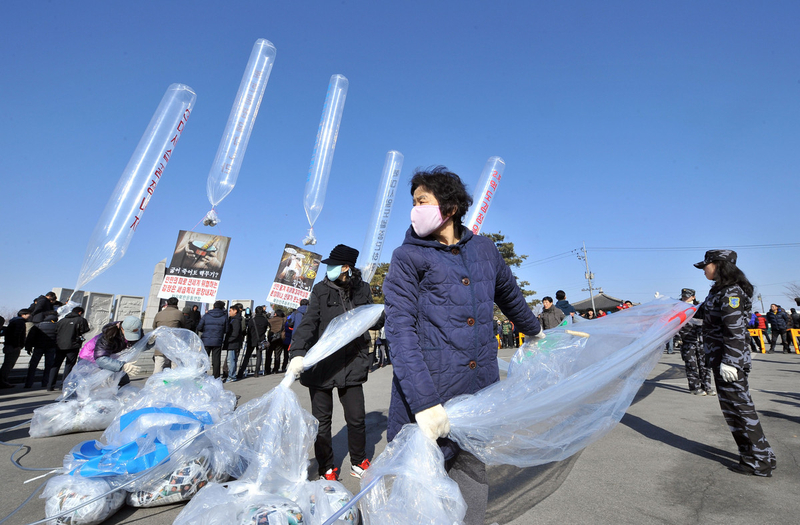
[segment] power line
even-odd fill
[[[579,250],[575,249],[570,251],[561,253],[541,259],[524,263],[519,266],[519,268],[522,268],[553,261],[559,259],[565,258],[576,253]]]
[[[590,247],[589,249],[597,251],[683,251],[708,250],[709,246],[694,246],[692,247]],[[726,245],[726,248],[745,249],[759,249],[800,247],[800,243],[776,243],[772,244],[742,245]]]

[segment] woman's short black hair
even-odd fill
[[[412,198],[417,188],[421,186],[430,191],[438,201],[441,213],[443,217],[453,214],[453,223],[460,226],[464,216],[474,201],[467,191],[466,187],[458,175],[449,171],[446,167],[441,165],[422,170],[418,168],[414,173],[411,180],[411,192]]]

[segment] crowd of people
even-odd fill
[[[178,310],[178,300],[172,297],[155,317],[152,327],[180,327],[198,332],[211,359],[213,376],[231,382],[244,379],[253,356],[255,377],[289,371],[309,390],[313,416],[320,422],[314,450],[321,478],[338,479],[331,434],[334,389],[344,411],[352,475],[359,478],[371,464],[366,452],[366,424],[363,386],[374,366],[394,366],[386,437],[391,442],[405,424],[416,422],[424,435],[438,444],[444,454],[446,470],[459,487],[467,505],[466,524],[483,523],[488,499],[488,481],[485,465],[448,438],[450,424],[443,404],[455,396],[474,393],[500,380],[497,359],[498,345],[510,349],[520,344],[520,333],[539,340],[568,317],[580,316],[562,289],[542,299],[542,313],[534,316],[511,271],[490,238],[475,235],[461,223],[472,201],[461,179],[443,167],[416,172],[411,181],[411,225],[401,246],[395,250],[382,288],[385,298],[385,315],[372,330],[379,331],[371,358],[369,334],[361,335],[324,360],[306,370],[303,358],[336,316],[373,301],[372,290],[357,267],[358,251],[339,243],[325,260],[326,274],[297,309],[288,313],[277,307],[271,312],[259,305],[252,314],[239,303],[229,306],[218,300],[204,316],[196,306]],[[736,253],[730,250],[710,250],[696,266],[714,283],[706,300],[699,304],[692,289],[682,289],[680,299],[699,305],[694,322],[685,325],[679,334],[690,391],[696,395],[716,395],[739,450],[740,462],[731,469],[742,474],[770,476],[777,463],[752,405],[747,378],[751,368],[747,326],[772,327],[771,352],[780,337],[785,352],[788,348],[785,332],[800,324],[800,316],[793,308],[790,315],[775,304],[767,315],[749,314],[753,287],[736,265]],[[90,329],[79,306],[59,321],[54,309],[55,295],[50,292],[22,311],[5,326],[5,357],[0,373],[0,388],[10,388],[8,377],[23,347],[32,355],[25,386],[31,388],[39,361],[44,357],[45,369],[41,385],[53,390],[61,363],[66,377],[78,357],[94,360],[100,368],[125,372],[125,377],[141,373],[140,366],[115,359],[116,354],[144,337],[141,320],[132,316],[106,325],[99,334],[84,344],[83,337]],[[155,372],[170,366],[168,358],[156,350],[153,355]],[[581,317],[593,319],[610,313],[589,309]],[[635,306],[627,300],[617,310]]]

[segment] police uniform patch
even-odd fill
[[[732,308],[738,308],[740,304],[740,298],[738,297],[729,297],[729,306]]]

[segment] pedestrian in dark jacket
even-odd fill
[[[193,314],[192,316],[192,312],[191,307],[185,306],[182,311],[184,319],[184,328],[190,330],[194,332],[196,331],[197,322],[199,322],[199,319],[196,323]]]
[[[779,337],[780,338],[784,353],[789,353],[789,349],[785,335],[788,322],[788,316],[785,311],[781,309],[778,305],[772,304],[769,312],[767,312],[766,319],[771,328],[770,348],[766,353],[773,353]]]
[[[152,326],[153,330],[159,327],[180,328],[186,328],[183,313],[177,309],[179,301],[177,297],[172,297],[167,300],[167,303],[162,310],[155,315]],[[159,373],[165,368],[171,367],[171,361],[155,346],[154,353],[154,367],[153,374]]]
[[[235,305],[229,309],[229,322],[227,328],[224,349],[227,350],[227,357],[228,375],[227,382],[234,382],[238,379],[236,375],[237,369],[237,364],[240,350],[244,341],[245,333],[243,329],[243,318],[241,314],[241,310]]]
[[[197,331],[197,326],[199,325],[201,318],[201,314],[197,305],[193,305],[191,309],[191,316],[194,322],[193,326],[194,326],[193,330]]]
[[[245,370],[254,351],[256,352],[256,360],[255,377],[266,374],[262,368],[262,354],[268,343],[266,340],[269,324],[264,306],[257,306],[254,314],[247,324],[248,330],[246,351],[237,378],[243,379]]]
[[[280,373],[285,372],[288,362],[288,348],[284,343],[284,327],[286,319],[285,313],[280,309],[276,309],[269,319],[269,356],[267,360],[267,368],[269,368],[269,364],[273,354],[275,359],[273,368],[271,373]],[[281,358],[283,361],[281,365]]]
[[[62,378],[62,382],[69,374],[77,361],[79,352],[84,340],[83,335],[90,331],[89,322],[83,317],[84,309],[79,306],[72,309],[72,311],[63,318],[57,322],[57,350],[54,362],[48,377],[47,388],[50,391],[54,390],[59,370],[60,370],[62,363],[66,362]]]
[[[573,317],[577,314],[575,309],[566,299],[566,293],[562,290],[558,290],[556,293],[556,301],[555,306],[559,309],[566,315]]]
[[[35,324],[28,334],[25,344],[26,350],[31,357],[30,359],[24,388],[30,388],[33,386],[36,370],[41,359],[44,355],[44,370],[41,382],[42,387],[46,387],[50,372],[54,362],[57,349],[57,326],[58,316],[55,311],[49,310],[44,315],[44,320]]]
[[[542,299],[543,309],[542,313],[538,316],[543,330],[547,330],[558,326],[562,322],[565,317],[564,312],[553,304],[552,297],[547,296]]]
[[[734,250],[710,250],[705,253],[704,260],[693,265],[704,270],[705,278],[715,281],[709,294],[694,316],[703,320],[702,332],[707,365],[712,369],[721,410],[735,441],[740,457],[739,462],[729,467],[732,471],[742,474],[770,477],[776,465],[776,457],[764,434],[749,391],[748,375],[751,369],[751,356],[746,341],[746,321],[754,288],[745,275],[736,265],[737,255]]]
[[[496,343],[493,334],[493,304],[497,304],[503,313],[515,323],[521,332],[537,338],[544,337],[540,324],[525,301],[513,274],[490,238],[475,235],[461,224],[472,200],[460,178],[441,166],[431,171],[415,173],[411,181],[411,193],[414,205],[411,214],[412,227],[407,231],[403,244],[395,250],[383,288],[386,305],[386,337],[390,342],[394,377],[389,412],[387,439],[392,441],[404,424],[416,422],[424,434],[442,447],[450,477],[457,482],[467,504],[466,525],[483,524],[488,500],[488,481],[484,464],[446,438],[449,431],[449,421],[442,405],[451,398],[463,394],[473,394],[499,380]]]
[[[228,318],[225,308],[225,302],[221,301],[216,301],[213,308],[206,313],[201,319],[197,327],[197,332],[201,334],[201,340],[206,350],[211,357],[212,363],[213,374],[215,378],[220,378],[221,374],[221,352],[222,348],[228,328]]]
[[[339,470],[335,467],[331,433],[331,421],[333,406],[333,389],[336,388],[345,414],[352,475],[359,478],[369,466],[370,462],[366,455],[366,430],[364,397],[362,385],[367,379],[370,365],[369,352],[369,335],[364,334],[300,375],[301,384],[309,388],[312,406],[312,415],[320,422],[315,449],[320,476],[331,480],[337,479]],[[369,284],[362,281],[360,271],[355,267],[359,251],[340,243],[332,250],[329,257],[321,262],[327,265],[326,277],[312,289],[307,310],[300,324],[295,326],[292,345],[290,372],[297,374],[303,369],[303,357],[317,341],[334,318],[361,305],[371,304],[373,300]]]
[[[57,300],[56,294],[51,291],[44,295],[40,295],[31,306],[32,314],[30,321],[35,324],[42,322],[44,320],[47,313],[54,311],[53,305]]]
[[[26,335],[26,324],[31,315],[30,309],[22,309],[18,311],[17,316],[10,320],[4,331],[4,360],[0,372],[0,388],[12,388],[13,385],[9,382],[9,376],[15,365],[22,349],[25,345]]]

